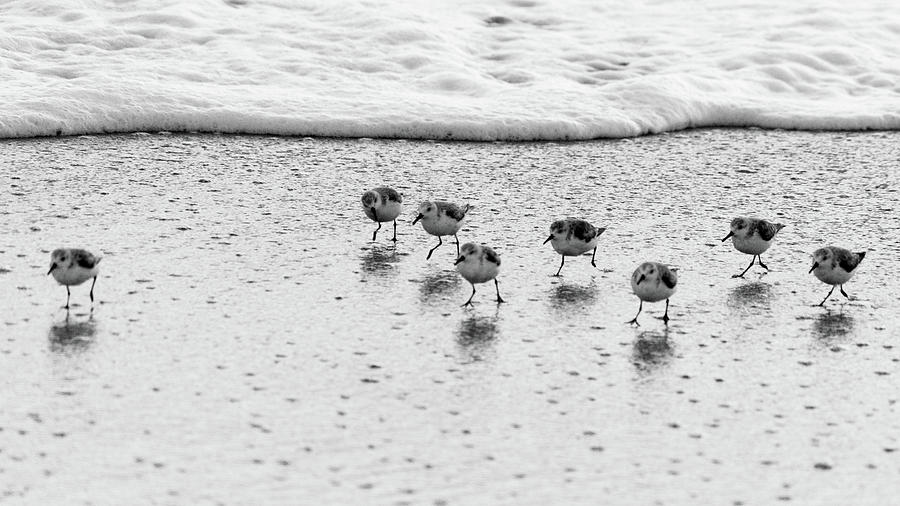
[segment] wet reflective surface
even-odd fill
[[[713,130],[627,140],[566,144],[484,144],[251,137],[139,135],[0,142],[5,192],[0,240],[0,498],[37,504],[127,503],[295,503],[314,496],[318,503],[433,504],[611,503],[666,504],[874,503],[896,484],[900,462],[898,286],[891,276],[898,256],[898,135]],[[455,271],[452,238],[425,260],[436,239],[411,224],[418,203],[433,198],[475,205],[458,238],[491,245],[502,257],[499,306],[491,283],[478,285],[472,308],[462,308],[472,289]],[[61,309],[66,292],[45,274],[50,250],[63,245],[88,248],[104,256],[92,311],[86,285],[72,288],[72,311]],[[755,266],[741,279],[732,279],[750,260],[721,240],[735,215],[770,217],[788,225],[763,257],[770,271]],[[639,328],[625,324],[638,310],[628,277],[646,259],[680,267],[668,328],[660,320],[666,303],[644,304]],[[542,243],[552,220],[577,215],[605,228],[593,269],[588,256],[569,259],[558,279],[559,255]],[[808,274],[811,251],[828,243],[870,252],[845,289],[853,299],[835,296],[820,308],[828,287]],[[384,184],[397,188],[406,198],[395,246],[383,228],[377,242],[357,200],[365,189]]]
[[[639,333],[633,344],[633,358],[635,367],[642,372],[649,372],[666,365],[671,361],[673,354],[673,343],[669,339],[669,330],[666,328],[660,331],[643,331]]]
[[[93,319],[92,314],[86,318],[82,315],[73,317],[67,312],[66,317],[61,321],[51,325],[48,337],[52,351],[63,353],[77,351],[84,351],[88,349],[92,343],[96,332],[96,325]]]

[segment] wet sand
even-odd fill
[[[900,414],[897,258],[900,133],[807,133],[752,130],[700,130],[637,139],[564,144],[487,144],[183,135],[137,135],[1,141],[4,193],[0,247],[0,502],[39,504],[761,504],[878,504],[900,492]],[[459,239],[490,244],[502,256],[500,290],[507,303],[497,306],[492,285],[479,285],[473,308],[461,308],[471,289],[453,270],[455,247],[449,240],[426,261],[435,239],[411,224],[418,202],[436,197],[475,205]],[[62,245],[86,247],[104,256],[91,312],[87,285],[73,288],[71,312],[62,309],[66,291],[46,275],[51,250]],[[659,319],[665,304],[645,304],[640,327],[626,325],[638,308],[628,277],[641,260],[659,260],[681,268],[667,328]],[[744,279],[730,279],[751,260],[722,241],[732,217],[748,213],[787,224],[763,258],[771,273],[754,266]],[[593,269],[588,256],[567,259],[561,278],[553,278],[560,259],[544,241],[551,221],[570,214],[606,227]],[[813,249],[829,244],[869,251],[857,274],[845,287],[851,302],[836,293],[824,308],[815,307],[829,289],[808,273]],[[363,190],[383,183],[399,189],[406,199],[395,247],[385,226],[375,243],[358,201]]]

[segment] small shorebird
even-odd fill
[[[563,257],[558,271],[554,276],[559,276],[566,256],[580,256],[593,248],[591,265],[596,267],[595,259],[598,237],[607,229],[603,228],[597,228],[584,220],[569,217],[563,220],[554,221],[550,227],[550,235],[543,244],[550,242],[554,250]]]
[[[637,319],[641,312],[643,302],[656,302],[666,299],[666,310],[662,320],[667,324],[669,320],[668,314],[669,298],[675,292],[677,281],[676,271],[663,264],[654,262],[643,262],[634,272],[631,278],[631,284],[634,294],[640,298],[639,310],[635,318],[627,323],[638,325]]]
[[[368,191],[363,194],[361,200],[364,211],[367,217],[379,224],[373,233],[372,241],[375,240],[382,223],[393,221],[394,234],[392,241],[397,242],[396,234],[397,226],[396,219],[400,214],[402,210],[402,196],[394,189],[387,187],[377,187]]]
[[[841,286],[853,276],[860,262],[864,259],[866,252],[858,252],[854,253],[846,249],[831,246],[817,249],[813,254],[813,264],[809,272],[814,274],[820,281],[833,286],[825,298],[818,306],[823,306],[831,295],[835,286],[840,286],[840,293],[848,299],[850,298]]]
[[[93,290],[99,271],[100,258],[83,249],[61,248],[54,250],[51,254],[51,263],[48,275],[52,274],[55,280],[60,284],[66,286],[67,292],[67,300],[65,308],[69,309],[70,286],[80,285],[89,279],[93,278],[90,293],[90,299],[93,304]]]
[[[455,262],[457,271],[472,285],[473,291],[470,297],[463,306],[471,305],[475,292],[475,284],[487,282],[494,279],[497,295],[497,303],[505,302],[499,294],[499,286],[496,278],[499,272],[500,258],[493,249],[487,246],[467,243],[462,246],[460,254]]]
[[[732,237],[734,247],[740,252],[753,255],[750,263],[746,269],[739,274],[732,275],[732,278],[743,277],[758,258],[759,265],[768,271],[768,267],[762,262],[760,255],[769,248],[775,236],[785,225],[778,223],[772,223],[765,220],[754,218],[740,217],[732,220],[730,226],[731,230],[722,242]]]
[[[453,235],[456,240],[457,250],[457,256],[460,256],[460,247],[458,238],[456,235],[462,225],[462,222],[470,208],[467,203],[464,209],[455,204],[443,201],[426,201],[421,204],[418,209],[418,214],[413,223],[414,225],[421,220],[423,228],[427,233],[437,236],[439,240],[438,244],[428,252],[426,260],[430,259],[432,252],[442,244],[441,236]]]

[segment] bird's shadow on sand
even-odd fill
[[[363,272],[376,275],[384,275],[389,273],[393,270],[394,266],[400,262],[402,255],[398,253],[395,245],[393,244],[387,246],[378,244],[374,244],[365,251],[360,257],[360,267]]]
[[[770,284],[756,281],[754,282],[743,283],[731,289],[728,294],[726,304],[731,310],[739,312],[746,312],[754,310],[762,310],[767,311],[771,309],[772,287]]]
[[[461,283],[461,277],[456,271],[450,270],[439,270],[431,273],[424,277],[419,287],[420,296],[424,302],[431,301],[451,292],[457,291]]]
[[[52,324],[49,330],[48,337],[51,351],[58,353],[74,353],[86,351],[93,344],[97,328],[92,311],[85,320],[78,320],[85,315],[73,315],[67,310],[65,320]]]
[[[561,282],[555,285],[549,290],[548,297],[549,304],[555,309],[560,310],[568,309],[574,306],[578,306],[590,304],[596,300],[598,293],[595,283],[586,286]]]
[[[492,316],[484,316],[472,315],[461,320],[456,332],[456,343],[462,357],[462,361],[466,363],[481,361],[485,359],[487,355],[493,352],[494,345],[500,335],[499,318],[496,314]]]
[[[818,316],[813,323],[812,328],[813,336],[820,341],[825,342],[841,339],[852,333],[855,327],[855,322],[852,316],[847,315],[840,311],[834,311],[829,309]]]
[[[648,330],[640,332],[633,344],[632,361],[637,370],[642,373],[649,373],[667,365],[672,359],[674,352],[673,348],[669,339],[669,329],[667,327],[661,331],[655,330]]]

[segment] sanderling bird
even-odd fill
[[[430,259],[432,252],[442,244],[441,236],[453,235],[456,240],[457,250],[457,256],[460,256],[460,247],[458,238],[456,235],[462,225],[462,222],[470,208],[467,203],[464,209],[455,204],[443,201],[426,201],[421,204],[418,209],[418,214],[413,223],[414,225],[421,220],[423,228],[427,233],[437,236],[439,240],[438,244],[428,252],[426,260]]]
[[[607,229],[595,227],[584,220],[569,217],[563,220],[554,221],[550,227],[550,235],[543,244],[550,242],[554,250],[562,256],[562,261],[558,271],[554,276],[559,276],[566,256],[580,256],[593,248],[591,265],[596,267],[595,259],[598,237]]]
[[[656,302],[666,299],[666,309],[662,320],[667,324],[669,320],[668,314],[669,298],[675,292],[677,281],[675,270],[663,264],[654,262],[643,262],[634,272],[631,278],[631,284],[634,294],[640,298],[639,310],[635,318],[627,323],[639,325],[637,319],[641,312],[643,302]]]
[[[487,246],[467,243],[462,246],[460,254],[455,262],[456,269],[464,278],[472,284],[473,290],[472,294],[468,300],[463,306],[471,305],[475,292],[475,284],[487,282],[494,279],[497,295],[497,303],[505,302],[500,296],[498,282],[496,278],[499,272],[500,258],[493,249]]]
[[[830,246],[816,250],[813,254],[813,265],[808,273],[814,273],[816,277],[825,283],[833,286],[825,298],[818,306],[823,306],[832,293],[835,286],[840,286],[840,293],[849,299],[849,295],[845,292],[842,286],[853,276],[860,262],[864,259],[866,252],[859,252],[855,253],[843,248]]]
[[[396,219],[400,214],[402,210],[402,196],[394,189],[387,187],[378,187],[365,192],[362,196],[361,200],[364,211],[367,217],[379,224],[373,233],[373,241],[375,240],[382,223],[393,221],[394,234],[392,241],[397,242],[396,234],[397,226]]]
[[[54,250],[51,254],[51,263],[48,275],[52,274],[55,280],[60,284],[66,286],[67,292],[67,300],[65,308],[69,309],[70,286],[80,285],[89,279],[93,278],[90,293],[90,299],[93,304],[93,290],[99,271],[100,258],[83,249],[61,248]]]
[[[758,258],[759,265],[768,271],[768,267],[762,262],[760,255],[769,248],[775,236],[785,225],[755,218],[738,217],[732,220],[730,225],[731,230],[722,242],[732,237],[734,247],[740,252],[753,255],[750,264],[742,273],[733,275],[732,278],[743,277]]]

